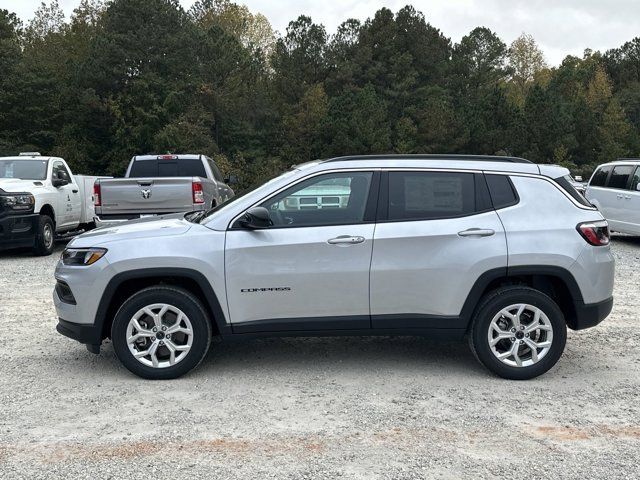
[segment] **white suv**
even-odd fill
[[[587,187],[585,195],[603,214],[609,223],[611,230],[634,235],[640,235],[640,159],[622,159],[617,161],[601,165],[594,172]]]
[[[559,360],[565,345],[567,327],[580,330],[600,323],[611,311],[614,269],[606,220],[564,178],[568,170],[515,158],[435,155],[405,156],[384,155],[334,158],[300,165],[250,192],[211,210],[135,221],[81,235],[69,243],[56,268],[55,306],[59,317],[58,332],[86,344],[96,354],[104,338],[111,337],[116,355],[129,370],[145,378],[174,378],[191,370],[205,357],[213,334],[225,339],[291,335],[429,335],[441,338],[467,338],[480,361],[490,370],[505,378],[524,379],[543,374]],[[337,190],[343,198],[338,202],[316,202],[314,209],[300,209],[301,195],[334,195]]]

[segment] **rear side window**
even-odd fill
[[[129,176],[133,178],[148,177],[191,177],[193,176],[206,177],[206,174],[203,162],[199,159],[180,159],[167,160],[163,159],[139,160],[134,160]]]
[[[604,186],[609,173],[612,167],[602,167],[596,171],[592,177],[589,186],[598,186],[602,187]]]
[[[518,203],[518,197],[514,188],[508,176],[504,175],[496,175],[486,174],[486,179],[494,208],[497,209],[514,205]]]
[[[388,179],[389,184],[388,193],[388,220],[423,220],[463,216],[476,212],[476,199],[474,174],[470,173],[440,172],[390,172]]]
[[[607,185],[609,188],[626,189],[628,182],[630,176],[633,170],[633,166],[627,165],[622,165],[614,167],[610,177]]]

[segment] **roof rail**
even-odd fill
[[[322,163],[344,161],[373,160],[392,160],[396,159],[401,160],[449,160],[472,161],[497,162],[514,163],[534,163],[526,159],[517,157],[486,155],[449,154],[380,154],[378,155],[357,155],[338,157],[323,160]]]
[[[40,152],[19,152],[19,156],[41,156]]]

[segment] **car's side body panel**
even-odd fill
[[[394,324],[401,323],[406,326],[420,327],[420,315],[458,316],[473,285],[484,272],[507,265],[507,251],[504,230],[495,210],[459,218],[379,223],[376,228],[371,266],[371,312],[374,317],[373,327],[387,328]],[[459,233],[474,228],[493,230],[495,234],[488,236],[460,236]],[[375,316],[401,314],[403,320]]]

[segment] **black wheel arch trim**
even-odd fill
[[[156,267],[152,268],[139,269],[118,273],[108,283],[101,297],[95,317],[93,326],[101,333],[104,339],[103,329],[111,303],[119,287],[126,281],[157,277],[176,278],[186,278],[195,281],[203,293],[205,298],[202,299],[213,314],[213,320],[221,335],[231,334],[231,328],[227,325],[225,316],[217,296],[210,283],[202,273],[192,269],[176,267]],[[180,285],[173,284],[171,285],[180,287]]]
[[[575,318],[566,318],[569,327],[576,330],[595,326],[607,316],[610,311],[609,305],[613,303],[611,298],[595,304],[585,304],[582,293],[575,278],[567,269],[558,266],[542,265],[524,265],[518,266],[497,268],[487,271],[478,278],[468,295],[461,311],[460,317],[468,327],[474,312],[485,290],[495,281],[502,279],[509,280],[524,276],[547,276],[557,278],[564,283],[570,295],[575,312]]]

